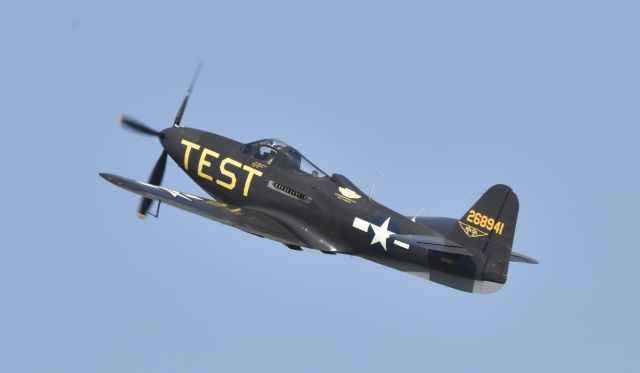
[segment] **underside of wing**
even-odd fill
[[[130,192],[167,204],[256,235],[278,241],[287,244],[297,246],[308,246],[307,242],[297,233],[298,229],[289,222],[285,222],[271,215],[268,211],[236,206],[154,185],[111,174],[101,173],[100,175],[108,181]]]

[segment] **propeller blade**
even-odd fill
[[[159,186],[162,181],[165,169],[167,158],[167,152],[164,150],[156,163],[152,172],[149,179],[148,184],[155,185]],[[152,200],[148,198],[143,198],[138,211],[138,217],[142,219],[145,217],[152,202]]]
[[[136,120],[126,116],[122,115],[119,118],[120,125],[137,132],[158,137],[160,137],[161,133],[147,126]]]
[[[173,127],[177,127],[180,126],[181,120],[183,115],[189,98],[191,94],[196,81],[201,71],[203,66],[201,61],[198,65],[193,77],[191,83],[185,96],[175,118]]]

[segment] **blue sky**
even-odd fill
[[[0,113],[3,123],[1,154],[3,201],[0,220],[0,372],[57,372],[364,371],[429,370],[466,372],[477,368],[508,372],[628,370],[638,364],[637,220],[637,153],[640,92],[639,6],[633,1],[471,1],[175,2],[22,2],[0,6]],[[198,60],[206,64],[182,123],[245,141],[274,136],[291,143],[325,171],[343,173],[367,191],[374,174],[381,172],[375,199],[407,215],[461,216],[483,190],[496,183],[507,183],[518,193],[521,205],[514,249],[541,260],[539,266],[511,265],[507,286],[497,294],[483,296],[464,294],[354,257],[324,255],[307,249],[301,253],[169,207],[162,208],[160,219],[136,220],[137,197],[114,187],[97,176],[103,171],[146,180],[161,149],[156,141],[117,128],[116,117],[125,112],[159,129],[170,125]],[[163,184],[186,192],[202,194],[174,164],[170,164]]]

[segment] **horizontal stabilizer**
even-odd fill
[[[454,254],[471,256],[472,254],[463,247],[456,243],[441,236],[413,235],[407,235],[395,234],[390,237],[395,240],[407,243],[413,246],[421,247],[428,250],[434,250]]]
[[[510,260],[512,262],[518,262],[530,264],[536,264],[540,263],[536,259],[526,256],[526,255],[511,251]]]

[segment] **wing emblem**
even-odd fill
[[[476,238],[486,236],[489,234],[485,232],[460,221],[459,220],[459,224],[461,228],[466,235],[471,238]]]

